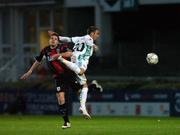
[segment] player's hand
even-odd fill
[[[59,36],[59,34],[53,31],[50,31],[49,29],[48,34],[50,36],[55,35]]]
[[[72,51],[68,51],[60,54],[62,55],[60,56],[67,58],[71,57],[72,55]]]
[[[29,71],[20,77],[21,80],[26,80],[30,75],[31,77],[32,72],[30,69]]]
[[[94,51],[98,51],[99,49],[100,48],[96,45],[93,45],[93,49]]]
[[[49,36],[52,36],[55,32],[49,30],[48,33]]]

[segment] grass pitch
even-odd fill
[[[156,118],[142,117],[94,117],[90,120],[86,120],[81,117],[70,117],[72,127],[68,129],[61,129],[61,126],[63,122],[60,116],[6,116],[2,115],[1,117],[0,115],[0,135],[180,135],[180,118],[160,118],[154,117]]]

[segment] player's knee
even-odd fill
[[[80,73],[79,71],[78,75],[83,75],[85,71],[84,69],[80,69]]]
[[[85,82],[82,86],[82,88],[88,88],[88,84],[86,83]]]
[[[59,105],[63,105],[65,103],[65,99],[64,95],[59,94],[58,99]]]
[[[80,73],[77,74],[80,75],[80,76],[84,74],[80,72]]]
[[[59,99],[59,104],[61,105],[65,104],[65,99]]]

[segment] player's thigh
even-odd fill
[[[65,102],[65,92],[59,92],[55,94],[57,95],[56,96],[59,104],[64,104]]]
[[[84,60],[78,60],[76,63],[79,68],[85,72],[87,69],[88,65],[88,61]]]
[[[65,79],[64,81],[63,77],[58,77],[54,78],[54,79],[56,87],[56,93],[63,92],[65,92],[66,87],[65,86]]]

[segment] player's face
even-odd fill
[[[56,46],[58,43],[58,37],[54,35],[50,37],[49,44],[53,46]]]
[[[93,40],[96,40],[98,37],[99,39],[100,33],[99,29],[98,31],[97,29],[96,31],[92,33],[92,36]]]

